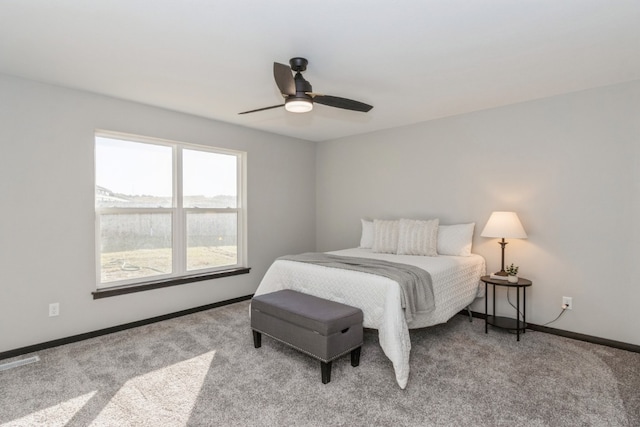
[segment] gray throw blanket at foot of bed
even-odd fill
[[[435,307],[431,276],[428,272],[420,268],[410,265],[375,259],[332,255],[324,253],[303,253],[303,254],[283,256],[277,259],[300,262],[309,263],[332,268],[337,268],[373,274],[385,277],[397,282],[400,286],[402,299],[402,306],[405,310],[405,317],[407,322],[411,322],[416,314],[425,314],[431,312]]]

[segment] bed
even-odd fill
[[[345,270],[289,260],[276,260],[268,270],[255,293],[259,295],[285,289],[291,289],[360,308],[364,314],[364,327],[378,330],[380,344],[385,354],[393,364],[397,383],[404,390],[410,374],[409,359],[411,347],[409,329],[422,328],[445,322],[467,306],[485,290],[480,284],[480,278],[485,272],[485,259],[473,253],[466,256],[417,256],[375,252],[369,248],[352,248],[327,253],[335,255],[377,259],[416,266],[429,272],[432,280],[435,308],[430,313],[417,315],[407,322],[402,304],[402,297],[399,283],[386,277],[350,270]]]

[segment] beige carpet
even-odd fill
[[[0,426],[13,426],[413,426],[640,426],[640,354],[594,345],[529,330],[518,344],[511,333],[493,329],[485,336],[483,320],[457,316],[447,324],[412,332],[411,376],[406,390],[397,387],[391,365],[379,348],[376,331],[367,330],[359,368],[351,367],[348,355],[334,362],[331,383],[321,384],[319,363],[264,336],[262,349],[253,349],[248,316],[248,301],[39,352],[39,362],[0,372]]]

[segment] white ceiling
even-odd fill
[[[0,73],[85,90],[312,141],[322,141],[589,88],[640,79],[640,0],[309,0],[14,0],[0,2]],[[237,112],[283,103],[271,74],[274,61],[287,64],[292,56],[305,56],[310,62],[305,76],[316,92],[355,99],[375,106],[366,114],[317,105],[310,114],[288,113],[282,108],[239,116]]]

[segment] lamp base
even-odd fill
[[[494,275],[499,276],[508,276],[507,272],[503,270],[500,271],[495,273],[494,274]]]

